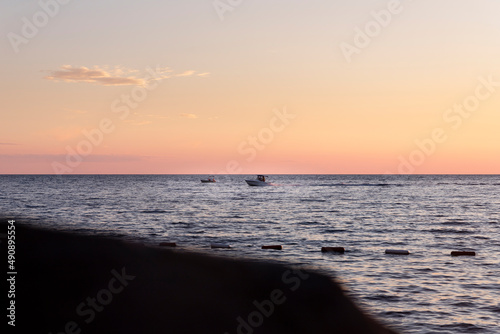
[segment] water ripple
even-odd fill
[[[280,187],[248,187],[244,181],[245,175],[220,175],[216,184],[204,185],[199,182],[203,175],[110,175],[62,176],[2,175],[0,179],[3,192],[0,198],[0,211],[15,218],[25,218],[34,223],[83,232],[101,233],[152,244],[167,241],[176,242],[181,248],[229,257],[247,257],[305,265],[337,276],[353,297],[371,313],[406,333],[497,333],[500,310],[500,268],[500,205],[500,176],[378,175],[276,175],[271,177]],[[321,253],[322,246],[337,246],[346,248],[344,255]],[[450,257],[450,250],[476,250],[476,257]],[[385,255],[384,251],[389,248],[409,250],[410,256]],[[265,244],[282,244],[282,251],[264,252],[260,247]],[[231,250],[210,250],[211,242],[229,243]]]

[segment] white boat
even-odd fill
[[[206,179],[201,179],[201,182],[204,183],[215,183],[216,181],[214,177],[215,176],[210,176]]]
[[[269,186],[274,185],[271,183],[266,181],[266,177],[263,175],[257,175],[257,178],[253,180],[245,180],[248,185],[251,186]]]

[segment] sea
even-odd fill
[[[278,262],[308,268],[335,277],[351,297],[366,311],[390,326],[404,333],[500,333],[500,175],[269,175],[268,179],[274,186],[250,187],[243,181],[256,175],[216,175],[217,183],[200,183],[203,175],[0,175],[0,213],[5,217],[51,228],[112,236],[146,244],[157,245],[161,242],[175,242],[178,246],[176,251],[183,251]],[[321,247],[345,247],[345,254],[321,252]],[[475,256],[451,256],[451,251],[475,251]],[[384,254],[386,249],[407,250],[409,255]],[[283,250],[262,250],[261,245],[282,245]],[[210,249],[213,243],[230,245],[230,249]]]

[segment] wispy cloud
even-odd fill
[[[198,73],[194,70],[189,70],[176,74],[168,67],[161,67],[157,65],[152,77],[152,71],[141,71],[124,67],[119,65],[113,67],[108,65],[100,66],[94,66],[92,69],[84,66],[77,67],[70,65],[63,65],[57,70],[48,71],[49,75],[45,76],[44,79],[56,81],[69,82],[75,83],[82,82],[106,86],[135,85],[145,85],[153,81],[157,81],[174,77],[188,77],[192,76],[205,77],[209,75],[209,72],[204,72]]]
[[[171,117],[169,116],[157,114],[145,114],[144,116],[146,117],[160,119],[166,119]]]
[[[146,120],[142,121],[129,119],[127,120],[122,121],[124,122],[132,125],[141,126],[153,123],[152,121]]]
[[[62,154],[0,154],[0,159],[20,161],[27,162],[36,162],[59,161],[65,161],[68,155]],[[150,158],[149,156],[127,155],[90,155],[85,158],[85,162],[103,163],[104,162],[116,162],[137,161],[141,161]]]
[[[4,142],[0,142],[0,145],[20,145],[16,143]]]
[[[180,113],[179,116],[185,118],[195,119],[199,117],[198,116],[194,114],[188,113]]]
[[[193,70],[189,70],[182,73],[174,75],[176,76],[179,77],[191,76],[195,74],[197,72]]]
[[[49,75],[43,78],[49,80],[71,82],[84,82],[97,84],[106,86],[129,85],[143,85],[146,83],[144,79],[138,78],[134,76],[127,76],[125,72],[122,68],[118,68],[112,73],[98,67],[91,69],[83,66],[81,67],[74,67],[70,65],[63,65],[59,70],[51,71]]]
[[[132,125],[137,126],[141,126],[150,124],[155,123],[158,121],[161,121],[165,119],[172,118],[169,116],[167,116],[159,114],[144,114],[136,112],[134,113],[133,114],[133,118],[131,118],[121,121],[123,122]]]

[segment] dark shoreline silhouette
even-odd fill
[[[394,333],[360,310],[342,291],[339,285],[331,278],[313,271],[306,271],[284,265],[244,259],[231,259],[124,242],[113,238],[77,234],[31,227],[18,220],[15,224],[16,247],[15,308],[15,327],[8,326],[9,332],[70,333],[246,333]],[[2,239],[2,254],[7,254],[5,235]],[[2,234],[7,232],[6,220],[2,220]]]

